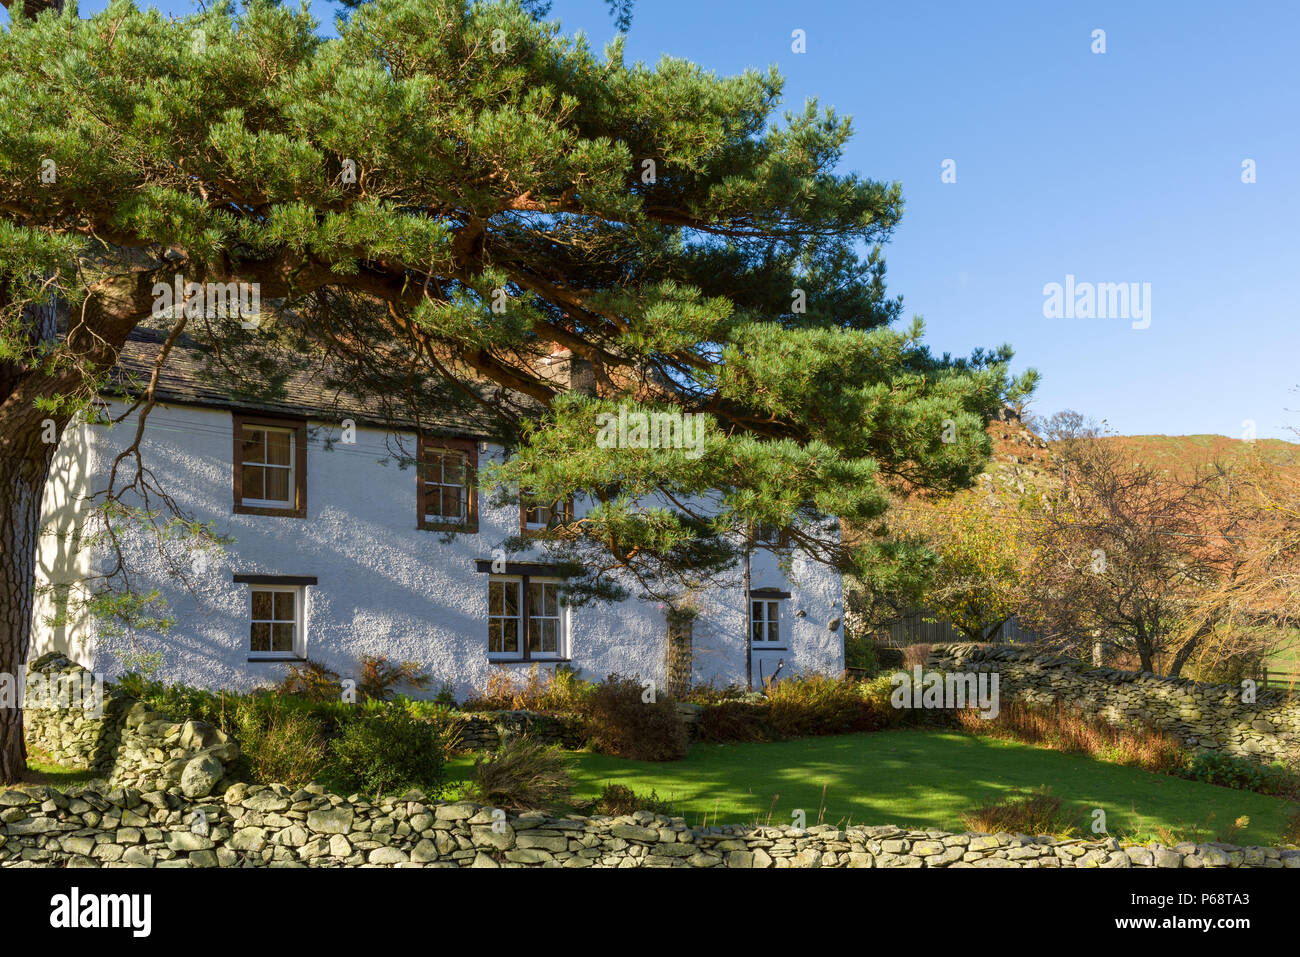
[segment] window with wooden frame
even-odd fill
[[[520,527],[523,534],[542,532],[555,526],[572,522],[574,518],[574,502],[572,498],[544,504],[536,503],[527,496],[521,496],[520,507]]]
[[[444,531],[478,532],[477,441],[420,437],[418,443],[417,514],[418,528]]]
[[[307,428],[305,420],[301,420],[233,414],[234,453],[234,509],[235,513],[306,518],[306,490]]]
[[[561,660],[567,657],[568,647],[567,610],[559,598],[560,581],[540,579],[525,575],[517,577],[493,577],[489,579],[488,628],[488,656],[494,660]]]

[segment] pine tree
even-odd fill
[[[80,20],[74,7],[12,6],[12,27],[0,37],[0,577],[0,671],[18,673],[29,647],[39,507],[56,439],[102,388],[130,333],[154,314],[157,282],[258,283],[264,315],[255,334],[209,316],[164,318],[218,347],[249,349],[282,364],[302,349],[328,354],[357,391],[408,395],[412,406],[455,394],[493,421],[519,454],[483,478],[495,489],[525,488],[541,502],[584,495],[592,511],[546,536],[559,558],[575,566],[575,600],[631,588],[662,595],[730,568],[754,522],[782,527],[810,558],[848,568],[871,560],[870,549],[843,547],[833,515],[864,521],[881,514],[895,481],[948,490],[970,484],[989,452],[983,426],[1008,395],[1032,386],[1032,376],[1011,379],[1006,348],[962,362],[930,354],[918,323],[895,329],[902,302],[886,295],[881,250],[903,211],[900,186],[836,172],[851,122],[813,102],[773,123],[783,86],[775,71],[719,77],[683,60],[626,64],[620,39],[600,54],[535,17],[537,3],[382,0],[357,6],[327,40],[307,13],[262,0],[174,19],[116,0],[102,13]],[[604,422],[621,412],[700,415],[702,448],[608,448],[596,441]],[[561,347],[590,369],[592,388],[575,393],[540,372],[540,361]],[[22,771],[21,712],[0,711],[0,783]]]

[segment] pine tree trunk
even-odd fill
[[[50,445],[43,459],[0,460],[0,671],[12,676],[16,688],[24,673],[31,637],[41,501],[54,446]],[[6,702],[0,709],[0,785],[16,783],[26,770],[26,752],[23,735],[22,701]]]

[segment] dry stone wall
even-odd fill
[[[952,672],[999,672],[999,693],[1003,701],[1012,700],[1041,705],[1059,701],[1073,708],[1097,714],[1114,724],[1146,720],[1179,736],[1191,749],[1222,752],[1268,762],[1277,761],[1300,765],[1300,703],[1282,690],[1258,691],[1255,703],[1244,703],[1240,686],[1204,684],[1189,680],[1102,668],[1089,668],[1073,660],[1032,648],[965,644],[933,645],[928,661],[929,667]]]
[[[707,868],[915,867],[1300,868],[1300,850],[1220,844],[1122,845],[1117,841],[1064,840],[1008,834],[958,834],[891,827],[687,827],[685,820],[639,812],[631,816],[554,818],[537,814],[513,816],[471,803],[433,803],[417,792],[380,800],[332,795],[313,785],[293,792],[284,787],[236,784],[217,797],[190,799],[178,787],[163,791],[26,788],[0,792],[0,866],[133,867],[674,867]]]
[[[583,733],[574,720],[566,716],[518,710],[494,712],[469,712],[459,716],[460,748],[467,751],[496,750],[500,744],[502,729],[509,735],[528,734],[535,739],[548,743],[555,743],[571,749],[579,748],[585,743]]]
[[[240,753],[238,745],[213,725],[200,721],[177,722],[148,709],[142,702],[106,686],[98,710],[81,706],[91,701],[73,702],[67,707],[28,708],[24,713],[24,730],[26,745],[48,753],[55,762],[66,766],[88,768],[111,785],[130,786],[148,791],[179,787],[186,797],[203,797],[232,785]],[[50,687],[66,681],[68,686],[85,687],[90,673],[61,654],[52,652],[30,663],[28,670],[28,690],[36,680]]]

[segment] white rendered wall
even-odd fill
[[[190,518],[212,522],[218,534],[235,538],[223,555],[189,554],[181,547],[169,551],[185,570],[188,583],[170,573],[151,536],[131,541],[128,558],[139,588],[157,587],[164,593],[177,624],[166,636],[136,635],[137,650],[119,638],[105,639],[84,663],[111,676],[123,669],[123,651],[161,650],[160,678],[213,688],[244,689],[278,680],[286,664],[248,662],[248,586],[231,581],[235,573],[317,577],[318,585],[307,587],[307,656],[347,676],[363,653],[417,661],[462,699],[485,683],[491,667],[486,652],[488,575],[477,571],[475,561],[493,558],[493,549],[518,531],[518,505],[493,508],[487,494],[479,497],[479,533],[449,535],[417,528],[415,470],[396,464],[394,440],[380,430],[357,428],[355,444],[323,447],[326,436],[340,437],[337,425],[309,421],[306,519],[233,514],[232,421],[229,412],[185,406],[157,406],[149,415],[142,451],[145,461]],[[666,621],[658,604],[631,599],[611,605],[597,604],[569,611],[571,664],[593,679],[618,672],[664,683]],[[783,677],[798,671],[836,672],[843,666],[841,633],[826,626],[842,617],[840,577],[819,565],[807,568],[788,583],[771,555],[757,554],[753,565],[752,587],[775,587],[792,592],[783,626],[789,633]],[[737,569],[734,586],[702,596],[705,611],[695,625],[696,682],[745,683],[745,599]],[[134,435],[134,417],[113,429],[93,429],[94,460],[102,466]],[[84,431],[66,440],[68,455],[89,444]],[[509,561],[546,561],[544,554],[513,553]],[[494,447],[479,454],[481,467],[501,451]],[[58,636],[49,636],[46,645],[62,647]],[[523,674],[529,663],[505,666]],[[413,438],[405,438],[407,455],[413,453]]]

